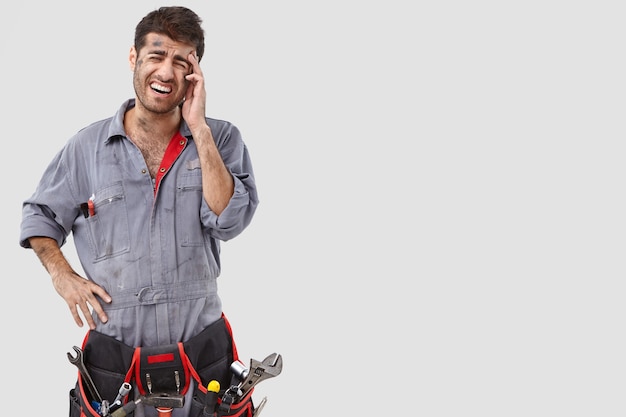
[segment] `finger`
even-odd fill
[[[195,86],[194,82],[191,79],[187,78],[188,83],[186,92],[185,93],[185,104],[189,105],[190,100],[193,98],[193,94]],[[189,75],[185,77],[190,77],[190,75]]]
[[[198,59],[194,52],[191,52],[189,55],[189,61],[191,62],[192,66],[193,73],[197,73],[200,74],[202,73],[201,70]]]
[[[198,74],[191,74],[186,77],[189,83],[188,88],[188,92],[192,92],[194,96],[199,98],[203,100],[205,96],[204,78]]]
[[[186,80],[193,84],[193,86],[197,85],[199,82],[203,81],[203,79],[200,75],[196,73],[192,73],[185,76]]]
[[[108,318],[101,305],[98,301],[94,299],[94,301],[90,300],[90,303],[94,312],[96,313],[102,323],[106,323],[108,320]]]
[[[109,303],[112,301],[110,296],[103,288],[99,286],[94,284],[94,289],[93,287],[92,293],[100,297],[104,302]]]
[[[79,314],[75,305],[74,306],[70,306],[70,311],[74,319],[74,320],[78,327],[83,327],[84,324]]]
[[[95,330],[96,326],[96,325],[91,314],[91,312],[86,302],[82,302],[84,303],[79,304],[80,309],[82,312],[87,322],[90,329]]]

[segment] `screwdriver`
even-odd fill
[[[207,417],[213,417],[215,413],[215,408],[217,401],[218,395],[220,388],[219,382],[215,380],[211,380],[207,386],[207,394],[205,398],[205,406],[203,412],[203,416]]]
[[[137,404],[141,403],[141,398],[137,399],[137,400],[129,402],[120,408],[114,411],[111,415],[111,417],[124,417],[131,413],[135,410]]]

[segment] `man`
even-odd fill
[[[70,139],[47,167],[34,194],[24,202],[20,241],[21,247],[32,248],[51,277],[54,288],[66,302],[77,325],[82,327],[85,319],[92,334],[112,338],[130,347],[156,347],[190,340],[223,318],[222,307],[217,291],[216,279],[220,273],[220,242],[235,238],[250,224],[258,203],[256,185],[248,151],[237,128],[228,122],[205,117],[206,95],[204,77],[199,64],[204,52],[204,34],[199,16],[185,7],[163,7],[146,15],[136,26],[134,45],[128,54],[136,98],[125,101],[114,116],[87,126]],[[80,276],[67,261],[61,249],[71,231],[85,277]],[[137,406],[136,415],[155,415],[155,407]],[[184,408],[174,408],[174,416],[189,415],[188,400]],[[118,392],[119,385],[100,389]],[[90,350],[93,361],[99,354],[95,348]]]

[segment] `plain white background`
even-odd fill
[[[220,291],[244,363],[278,351],[285,361],[282,375],[259,384],[254,398],[269,397],[262,417],[407,415],[416,416],[624,416],[626,388],[624,274],[625,225],[624,172],[625,67],[623,10],[619,1],[473,1],[407,2],[340,1],[293,2],[273,1],[180,1],[203,17],[207,50],[201,65],[206,77],[208,116],[230,120],[240,128],[254,161],[261,201],[254,223],[239,237],[224,244]],[[133,93],[127,59],[136,23],[149,11],[167,3],[148,1],[94,1],[19,1],[1,15],[0,35],[4,141],[2,235],[5,270],[1,322],[5,355],[1,382],[6,401],[30,414],[68,415],[68,394],[77,374],[65,354],[81,342],[87,328],[78,328],[33,253],[18,247],[21,202],[30,195],[49,160],[73,133],[90,122],[108,117]],[[79,269],[71,244],[65,253]]]

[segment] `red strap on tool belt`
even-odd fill
[[[168,394],[173,393],[182,395],[186,394],[190,384],[190,369],[193,369],[186,354],[182,343],[163,346],[151,347],[136,347],[133,360],[129,374],[132,374],[132,368],[134,368],[134,379],[141,395],[149,395],[155,393],[161,393]],[[202,383],[196,373],[197,383]],[[127,382],[131,382],[129,377]]]
[[[112,402],[119,392],[120,387],[125,383],[134,384],[141,395],[143,404],[154,405],[162,401],[174,407],[182,406],[182,402],[191,385],[191,379],[195,380],[193,399],[189,416],[202,416],[207,384],[212,380],[217,380],[222,388],[219,394],[220,398],[231,383],[233,375],[229,365],[239,359],[230,325],[224,315],[222,318],[188,341],[164,346],[132,348],[111,337],[95,331],[89,331],[83,340],[82,351],[89,373],[102,398]],[[85,385],[87,383],[79,373],[76,386],[70,391],[70,417],[101,417],[99,405]],[[254,410],[251,394],[232,405],[230,411],[223,416],[251,417]],[[133,389],[124,399],[124,403],[135,400],[135,394]]]

